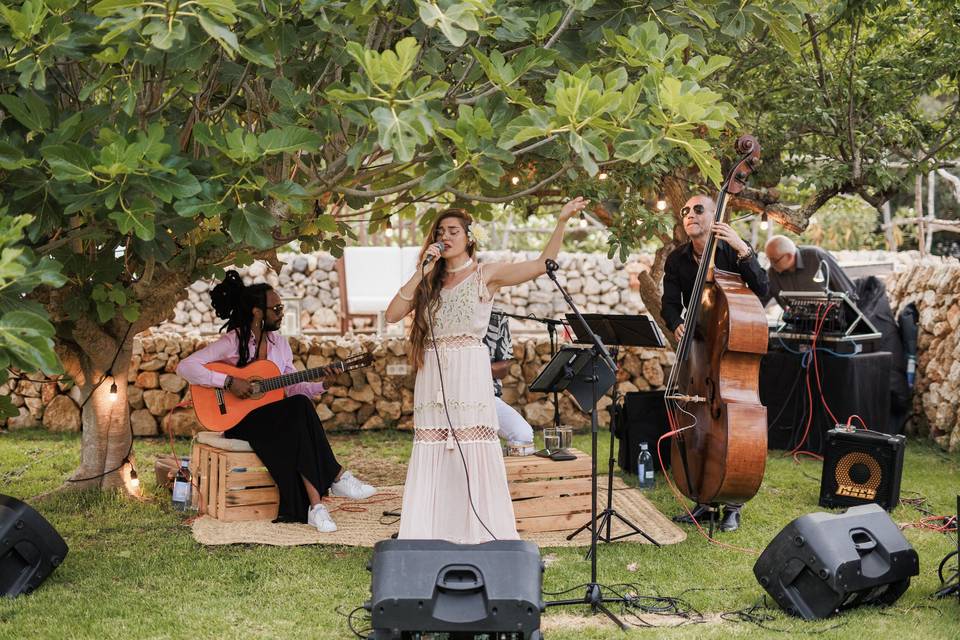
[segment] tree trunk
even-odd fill
[[[93,392],[93,384],[82,385],[83,397],[89,399],[82,412],[81,461],[79,467],[69,481],[78,487],[123,488],[129,491],[128,483],[130,466],[133,450],[127,398],[127,365],[120,367],[119,363],[112,368],[114,376],[107,376],[99,387]],[[91,372],[90,380],[94,382],[104,375],[103,371]],[[117,395],[110,394],[110,386],[114,380],[117,387]]]
[[[90,321],[81,321],[74,327],[71,344],[64,342],[58,350],[67,372],[76,380],[83,399],[81,418],[81,458],[79,466],[69,479],[69,483],[76,488],[96,487],[106,489],[119,488],[129,493],[136,493],[130,482],[130,474],[132,467],[132,435],[127,397],[127,375],[132,354],[133,328],[126,324],[112,323],[104,328]],[[116,385],[116,395],[111,393],[112,385]]]

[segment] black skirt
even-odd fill
[[[303,477],[313,485],[321,496],[325,496],[341,469],[334,455],[312,401],[301,393],[258,408],[250,413],[239,424],[223,433],[228,438],[247,440],[271,474],[279,489],[279,508],[277,522],[306,522],[309,500],[303,484]]]

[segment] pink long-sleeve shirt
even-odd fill
[[[209,370],[204,365],[211,362],[226,362],[235,366],[239,358],[238,347],[239,338],[236,331],[230,331],[214,342],[182,360],[177,367],[177,373],[189,383],[210,387],[223,387],[226,378],[225,374]],[[282,374],[293,373],[297,371],[293,364],[293,356],[291,348],[285,337],[276,334],[263,337],[267,344],[267,359],[276,364]],[[286,395],[302,394],[311,397],[321,394],[325,390],[323,382],[302,382],[286,387]],[[256,352],[256,342],[252,337],[247,352],[252,355]]]

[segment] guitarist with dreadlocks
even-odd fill
[[[279,508],[277,521],[307,522],[322,532],[334,532],[337,528],[321,499],[329,493],[353,499],[365,499],[376,493],[375,488],[360,481],[337,462],[311,399],[325,390],[322,382],[301,382],[288,386],[285,398],[256,408],[223,434],[227,437],[246,440],[269,471],[279,489]],[[176,372],[191,384],[222,389],[240,398],[250,397],[254,390],[249,380],[216,372],[206,367],[208,363],[223,362],[242,367],[256,360],[269,359],[283,373],[295,372],[292,351],[287,340],[276,335],[283,317],[283,307],[279,295],[266,283],[245,286],[238,273],[231,270],[211,292],[212,305],[218,317],[227,320],[220,331],[228,330],[221,338],[180,362]]]

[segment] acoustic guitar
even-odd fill
[[[296,384],[367,367],[373,363],[373,355],[365,351],[325,366],[285,374],[281,374],[276,364],[267,359],[256,360],[241,368],[224,362],[213,362],[203,365],[209,370],[248,380],[251,384],[252,392],[250,397],[242,399],[223,389],[190,384],[194,409],[199,422],[208,430],[222,432],[233,427],[252,411],[260,407],[285,398],[285,387]]]

